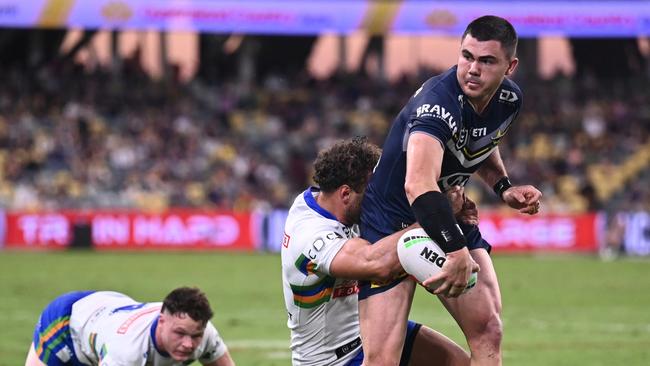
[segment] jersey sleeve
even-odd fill
[[[348,239],[343,231],[333,227],[322,226],[318,228],[312,228],[312,231],[304,230],[305,234],[301,235],[300,242],[302,243],[301,254],[302,254],[296,263],[296,267],[307,276],[311,272],[315,272],[330,275],[330,266],[333,260]]]
[[[423,132],[441,141],[443,145],[458,131],[458,122],[461,118],[461,112],[460,103],[447,93],[442,93],[434,91],[428,91],[414,97],[412,101],[412,108],[408,125],[408,134],[415,132]]]
[[[223,356],[229,350],[218,332],[212,323],[208,322],[205,329],[203,342],[205,342],[205,349],[199,358],[199,362],[203,364],[208,364],[213,362],[217,360]]]

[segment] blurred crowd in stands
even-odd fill
[[[150,79],[137,65],[128,65],[120,75],[99,69],[90,73],[77,66],[71,65],[43,69],[35,74],[25,69],[4,70],[0,75],[0,207],[17,210],[114,207],[153,209],[169,207],[201,207],[242,210],[288,207],[296,194],[311,183],[310,165],[318,150],[338,139],[364,134],[380,145],[392,120],[407,99],[434,72],[429,71],[391,83],[360,75],[339,75],[317,82],[304,73],[270,76],[258,85],[244,85],[228,79],[211,85],[198,80],[185,84]],[[647,76],[632,80],[600,80],[588,77],[578,80],[560,76],[551,80],[516,80],[524,91],[524,110],[500,146],[513,183],[532,183],[543,189],[546,212],[583,212],[597,210],[650,210],[650,96]],[[474,179],[468,193],[485,207],[499,204],[490,189]]]

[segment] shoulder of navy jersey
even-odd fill
[[[456,79],[456,67],[454,66],[444,73],[431,78],[424,83],[409,102],[409,132],[418,131],[427,133],[435,137],[444,142],[450,139],[452,135],[456,133],[458,128],[458,122],[461,118],[462,110],[459,97],[462,93]]]
[[[517,84],[513,81],[507,78],[505,78],[497,91],[495,96],[499,103],[507,107],[509,106],[515,110],[519,110],[521,108],[523,101],[523,94],[521,90]]]

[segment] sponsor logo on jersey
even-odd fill
[[[320,238],[319,238],[315,240],[312,245],[313,247],[316,251],[320,251],[324,246],[325,245],[323,240]]]
[[[487,132],[487,127],[483,127],[481,128],[473,128],[471,131],[471,136],[475,138],[480,137],[486,136]]]
[[[426,103],[419,106],[416,110],[416,117],[431,117],[440,119],[444,121],[449,127],[452,133],[452,134],[456,134],[458,130],[457,123],[455,122],[451,112],[449,112],[443,107],[437,104],[432,106]]]
[[[357,281],[348,280],[350,281],[343,281],[340,285],[335,287],[333,291],[332,298],[344,297],[357,294],[359,291]]]
[[[139,312],[135,314],[130,317],[123,323],[120,326],[117,330],[118,335],[119,334],[125,334],[128,330],[131,325],[141,317],[154,312],[159,312],[161,307],[157,306],[156,307]]]
[[[468,131],[465,127],[461,128],[456,141],[455,145],[456,149],[460,150],[461,149],[467,145],[468,139]]]
[[[343,237],[343,236],[336,232],[331,232],[326,235],[326,237],[327,239],[332,241],[338,239],[342,239]]]
[[[350,227],[344,226],[342,228],[344,233],[347,239],[352,237],[352,231]]]
[[[339,359],[349,353],[361,346],[361,339],[362,338],[358,337],[357,338],[350,342],[334,350],[337,357],[337,359]]]
[[[509,90],[503,89],[500,90],[499,99],[500,101],[504,101],[512,103],[518,100],[518,98],[515,92]]]

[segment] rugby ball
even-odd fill
[[[407,231],[399,238],[397,246],[397,251],[400,263],[406,272],[414,277],[420,283],[431,277],[440,273],[446,260],[445,252],[441,249],[435,241],[430,238],[422,228],[416,228]],[[477,279],[477,273],[473,272],[469,280],[465,292],[475,286]],[[435,290],[441,283],[433,283],[426,288],[430,291]]]

